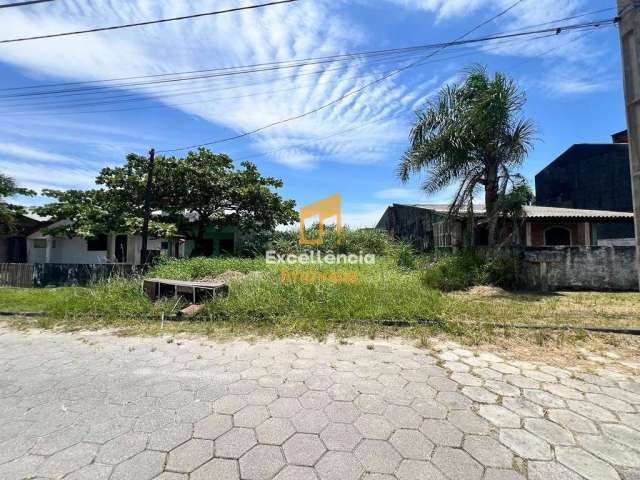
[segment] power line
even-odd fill
[[[335,67],[328,67],[308,72],[297,73],[293,75],[281,76],[256,82],[238,84],[234,83],[232,86],[220,87],[209,87],[198,90],[190,88],[155,91],[138,93],[124,92],[106,96],[99,96],[96,101],[86,102],[90,99],[78,98],[79,102],[69,102],[66,98],[56,102],[60,95],[56,95],[53,100],[42,102],[36,102],[24,103],[23,100],[30,100],[30,98],[17,98],[18,103],[1,105],[5,108],[24,107],[70,107],[87,106],[116,103],[143,101],[153,101],[159,98],[164,98],[216,91],[229,90],[258,85],[265,83],[322,74],[333,71],[341,70],[350,67],[342,65]],[[408,57],[423,55],[422,51],[370,60],[367,65],[393,62],[397,63]],[[489,51],[501,48],[503,45],[548,37],[552,34],[547,34],[541,37],[512,39],[494,42],[494,46],[482,50]],[[434,61],[441,61],[459,58],[475,54],[475,50],[468,47],[459,47],[460,50],[469,50],[462,54],[443,57]],[[63,95],[65,97],[70,96],[101,95],[112,91],[105,91],[76,92]],[[0,100],[11,100],[8,98],[0,98]],[[359,78],[355,76],[347,79]],[[150,92],[154,96],[147,96]],[[251,94],[243,96],[254,96]],[[305,85],[298,88],[305,88]],[[159,85],[163,87],[167,85]]]
[[[30,5],[35,4],[50,2],[55,1],[53,0],[29,0],[27,1],[16,2],[9,4],[0,4],[0,9],[5,8],[15,7],[26,6]]]
[[[60,33],[10,39],[0,40],[0,44],[19,42],[75,35],[122,29],[183,20],[235,12],[255,9],[282,4],[295,2],[299,0],[279,0],[266,3],[215,11],[169,18],[146,21],[126,24],[82,30]]]
[[[264,152],[244,156],[237,159],[237,161],[243,161],[261,157],[282,151],[287,150],[314,145],[323,141],[374,125],[374,124],[387,122],[400,117],[408,112],[402,112],[381,120],[375,120],[367,122],[345,129],[340,130],[328,135],[304,142],[300,142],[275,149]],[[555,46],[537,54],[534,57],[518,63],[510,68],[518,68],[532,61],[536,58],[542,57],[556,50],[559,47]],[[584,37],[589,32],[585,32],[566,42],[565,45],[571,44]]]
[[[423,49],[440,48],[446,44],[426,44],[406,47],[378,50],[356,52],[326,56],[270,62],[231,67],[210,68],[187,71],[133,76],[85,81],[55,83],[26,86],[0,88],[1,91],[29,90],[56,87],[83,85],[89,85],[101,83],[110,83],[100,88],[111,88],[137,85],[136,83],[118,84],[110,84],[114,82],[136,80],[205,73],[226,73],[230,75],[235,75],[241,73],[253,73],[255,68],[268,67],[293,68],[309,64],[324,63],[332,61],[345,61],[372,56],[392,54],[422,50]],[[520,32],[527,29],[534,28],[594,14],[614,9],[615,8],[606,8],[559,19],[539,24],[529,25],[515,31],[499,32],[505,34]],[[187,81],[201,77],[176,78],[172,81]],[[56,91],[41,91],[33,94],[45,94],[60,93]],[[521,2],[517,2],[501,13],[503,15]],[[475,30],[485,25],[481,24]]]
[[[589,27],[601,26],[606,23],[616,23],[618,18],[592,22],[545,29],[529,32],[521,32],[481,39],[461,40],[471,32],[475,31],[479,27],[474,27],[471,31],[466,33],[452,42],[445,44],[442,48],[420,60],[411,63],[392,71],[388,72],[381,77],[360,87],[350,91],[343,95],[325,104],[300,114],[261,126],[250,131],[228,137],[193,145],[162,150],[157,153],[165,153],[193,149],[235,140],[246,137],[276,126],[308,116],[330,107],[338,103],[347,98],[360,93],[370,87],[397,75],[402,72],[419,65],[422,61],[426,60],[449,46],[470,43],[476,43],[483,41],[537,34],[549,33],[554,31],[558,34],[568,31],[583,29]],[[491,20],[495,19],[503,15],[522,1],[520,0],[518,2],[490,19]],[[483,26],[487,23],[483,21]]]

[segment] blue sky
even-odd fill
[[[419,191],[419,179],[403,185],[395,177],[394,170],[405,147],[414,111],[442,86],[459,78],[460,72],[475,62],[511,75],[529,95],[525,113],[538,125],[538,141],[521,171],[530,178],[573,143],[610,142],[610,134],[625,128],[617,29],[608,26],[599,31],[441,52],[422,66],[408,71],[320,112],[237,141],[217,145],[214,150],[257,163],[262,172],[284,179],[282,194],[302,205],[341,191],[345,223],[358,226],[373,226],[388,203],[446,202],[451,191],[427,197]],[[512,4],[513,0],[304,0],[294,3],[252,11],[117,31],[0,45],[0,88],[177,72],[407,46],[451,40]],[[309,73],[318,67],[301,68],[294,79],[291,73],[265,73],[201,80],[185,85],[141,88],[135,102],[71,108],[59,99],[0,100],[0,171],[16,178],[20,184],[34,188],[89,188],[101,167],[120,164],[128,152],[145,153],[151,146],[159,150],[201,143],[236,134],[313,109],[409,61],[383,63],[355,61],[317,75]],[[251,4],[250,0],[131,0],[68,0],[1,10],[2,39],[174,16]],[[514,30],[573,15],[615,6],[614,0],[524,0],[505,15],[474,33],[473,37]],[[613,10],[567,22],[569,23],[615,16]],[[112,98],[129,93],[118,88],[101,95]],[[41,196],[24,203],[44,203]]]

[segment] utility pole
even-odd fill
[[[148,230],[151,211],[150,212],[150,207],[152,192],[152,186],[154,167],[155,155],[155,151],[152,147],[149,152],[149,160],[147,168],[147,180],[144,198],[142,236],[141,261],[145,266],[148,262]]]
[[[630,153],[630,167],[635,217],[636,263],[640,283],[640,0],[617,0],[618,7],[619,23],[624,81],[624,89]]]

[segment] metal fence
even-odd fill
[[[34,284],[34,268],[33,264],[17,263],[0,263],[0,286],[21,287],[32,287]]]

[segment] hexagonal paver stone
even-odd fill
[[[193,433],[193,428],[191,424],[184,424],[174,423],[150,434],[148,446],[148,449],[168,452],[191,438]]]
[[[557,445],[572,445],[575,443],[572,435],[569,431],[557,424],[542,418],[530,418],[524,420],[524,428],[552,444]]]
[[[190,474],[190,480],[240,480],[239,469],[237,461],[228,459],[214,458],[206,463]]]
[[[640,432],[632,429],[624,425],[614,424],[602,424],[601,427],[604,434],[618,442],[632,448],[640,449]]]
[[[500,380],[487,380],[484,385],[486,389],[501,396],[512,397],[516,397],[520,395],[520,391],[519,388]]]
[[[480,387],[482,384],[482,379],[476,376],[469,373],[453,373],[450,378],[454,381],[462,385],[467,386]]]
[[[268,407],[270,413],[273,417],[288,418],[292,417],[299,412],[302,408],[300,402],[295,398],[279,398],[271,403]]]
[[[274,480],[317,480],[318,478],[314,469],[310,467],[306,467],[289,465],[282,470],[277,474]]]
[[[253,405],[249,405],[233,415],[233,422],[235,426],[242,427],[252,428],[257,426],[269,418],[269,412],[265,406]]]
[[[631,413],[635,412],[634,407],[625,401],[602,394],[596,393],[587,393],[585,395],[588,401],[607,409],[620,412]]]
[[[269,388],[258,388],[246,396],[247,402],[251,405],[263,405],[265,406],[277,399],[278,395],[275,389]]]
[[[300,402],[304,408],[311,409],[323,409],[331,402],[331,398],[327,392],[319,391],[308,391],[299,398]]]
[[[280,397],[298,397],[308,391],[307,386],[302,382],[292,382],[290,383],[285,383],[277,386],[277,392]]]
[[[483,474],[483,467],[467,453],[465,451],[448,447],[437,447],[432,459],[433,464],[451,480],[479,480]]]
[[[562,399],[554,395],[544,391],[535,389],[524,389],[523,394],[525,398],[543,407],[550,408],[565,408],[565,401]]]
[[[578,400],[583,399],[583,394],[579,391],[573,388],[560,384],[544,384],[543,389],[559,397],[567,399],[574,399]]]
[[[465,410],[470,409],[472,405],[472,401],[467,398],[461,394],[457,392],[453,391],[442,391],[437,394],[436,399],[437,401],[442,403],[450,409],[458,409]]]
[[[442,405],[434,400],[428,400],[418,399],[412,403],[411,407],[419,414],[424,418],[443,419],[447,416],[447,409]]]
[[[611,411],[587,401],[569,400],[567,402],[568,409],[572,411],[597,422],[617,422],[617,418]]]
[[[391,405],[384,411],[384,416],[399,428],[416,429],[420,426],[422,419],[411,407],[403,406]]]
[[[152,410],[146,414],[138,418],[133,427],[133,431],[151,433],[175,422],[175,415],[172,411],[164,410]]]
[[[331,423],[321,432],[320,437],[328,449],[331,450],[352,451],[363,437],[352,424]]]
[[[425,461],[409,460],[403,460],[400,465],[395,474],[395,477],[399,480],[446,480],[446,477],[430,463]]]
[[[481,403],[490,404],[496,403],[498,396],[497,395],[482,387],[472,386],[467,386],[462,388],[462,393],[469,398],[475,402]]]
[[[456,410],[451,412],[446,419],[463,432],[469,434],[474,434],[478,435],[483,434],[488,434],[490,430],[490,426],[488,422],[473,412],[471,411]]]
[[[525,480],[523,476],[513,470],[504,469],[488,468],[485,473],[483,480]]]
[[[587,452],[582,449],[574,447],[556,447],[556,457],[558,461],[589,480],[620,480],[619,475],[613,467]]]
[[[43,458],[35,455],[27,455],[10,462],[0,465],[0,478],[6,479],[19,480],[34,477],[35,472],[40,464],[43,462]]]
[[[283,448],[286,460],[290,464],[304,466],[313,466],[326,450],[326,448],[317,435],[302,433],[296,433],[284,443]]]
[[[329,421],[326,415],[320,410],[313,410],[303,409],[293,417],[292,422],[297,431],[303,433],[313,433],[318,434],[328,425]]]
[[[213,457],[214,451],[214,443],[212,440],[192,439],[177,447],[169,453],[167,464],[167,469],[173,471],[189,473],[195,470]]]
[[[192,423],[197,421],[207,416],[211,413],[211,407],[209,403],[199,401],[195,401],[182,407],[176,411],[176,421],[179,422]]]
[[[97,445],[86,443],[80,443],[58,452],[45,460],[40,466],[38,470],[38,475],[47,477],[60,478],[71,472],[91,463],[96,455],[98,449]]]
[[[523,429],[504,429],[500,431],[499,437],[501,442],[521,457],[530,460],[549,460],[552,456],[549,444],[545,441],[529,432]]]
[[[358,393],[354,387],[348,384],[341,383],[332,385],[328,390],[329,395],[333,400],[340,401],[353,401],[358,395]]]
[[[612,464],[625,467],[640,467],[640,451],[632,450],[620,444],[613,442],[608,437],[600,435],[588,435],[582,434],[577,437],[579,444],[586,450]]]
[[[490,422],[499,427],[512,428],[516,428],[520,427],[520,417],[509,409],[499,405],[481,405],[478,410],[479,414]]]
[[[262,445],[258,445],[242,456],[239,462],[241,477],[247,480],[270,480],[284,467],[285,463],[281,450],[277,446]]]
[[[547,417],[552,421],[574,432],[581,433],[589,433],[594,434],[598,432],[597,428],[594,422],[569,410],[563,409],[552,409],[548,411]]]
[[[383,417],[379,415],[370,414],[366,414],[359,417],[354,424],[355,426],[365,438],[374,439],[379,439],[383,440],[388,438],[391,434],[393,430],[393,426]]]
[[[159,399],[158,403],[162,408],[169,409],[176,409],[180,407],[188,404],[192,402],[194,398],[194,393],[191,391],[183,390],[179,390],[163,397]]]
[[[423,460],[428,460],[434,447],[433,443],[428,440],[423,434],[415,430],[398,430],[390,437],[390,442],[403,457],[408,459]]]
[[[527,468],[528,472],[529,480],[582,480],[580,476],[558,463],[554,461],[550,462],[542,462],[536,461],[534,462],[528,462]]]
[[[305,383],[310,390],[326,390],[333,384],[333,380],[328,376],[319,375],[315,375],[307,379]]]
[[[330,421],[338,423],[353,423],[359,415],[359,411],[352,402],[334,401],[325,408],[325,412]]]
[[[244,395],[248,394],[252,392],[258,388],[258,383],[256,380],[242,379],[227,386],[229,393],[239,395]]]
[[[432,442],[436,445],[455,447],[460,447],[463,437],[463,433],[458,429],[448,422],[444,420],[432,419],[426,419],[420,427],[420,431]]]
[[[382,414],[386,408],[386,404],[382,396],[371,394],[360,394],[354,401],[355,404],[360,411],[367,413],[378,414]]]
[[[398,453],[388,442],[379,440],[365,440],[357,446],[354,452],[357,457],[367,472],[381,473],[385,473],[389,474],[393,473],[400,463],[402,459]]]
[[[194,425],[193,436],[197,438],[205,438],[209,440],[214,440],[224,433],[229,431],[233,425],[233,422],[230,415],[223,415],[216,413],[214,414],[202,419]]]
[[[113,467],[109,465],[104,465],[95,463],[86,466],[66,476],[64,480],[107,480],[111,474]]]
[[[242,395],[233,395],[229,394],[221,397],[216,400],[213,404],[213,410],[217,413],[231,415],[237,412],[246,406],[247,404],[246,396]]]
[[[330,451],[319,460],[315,468],[321,480],[358,480],[363,472],[361,464],[353,454],[345,452]]]
[[[512,468],[513,456],[511,451],[489,436],[484,436],[468,435],[463,442],[463,449],[482,464],[488,467],[507,468]]]
[[[131,432],[120,436],[113,439],[101,446],[95,460],[97,463],[110,464],[112,465],[117,464],[143,451],[147,444],[147,434]]]
[[[502,401],[502,405],[511,411],[522,417],[542,417],[545,412],[544,408],[532,402],[521,397],[503,397]]]
[[[236,427],[230,430],[218,438],[215,442],[215,452],[217,457],[230,458],[239,458],[256,444],[256,435],[253,429],[241,428]]]
[[[150,480],[154,478],[162,472],[164,468],[165,458],[165,453],[146,450],[116,466],[110,480]]]
[[[255,429],[259,443],[275,445],[282,445],[289,437],[295,433],[295,429],[288,419],[280,418],[270,418],[264,422]]]
[[[134,419],[130,418],[119,417],[117,418],[113,418],[103,422],[98,422],[91,425],[89,433],[85,436],[84,440],[89,442],[104,443],[109,440],[130,430],[133,423],[134,423]],[[172,416],[167,411],[166,416]]]

